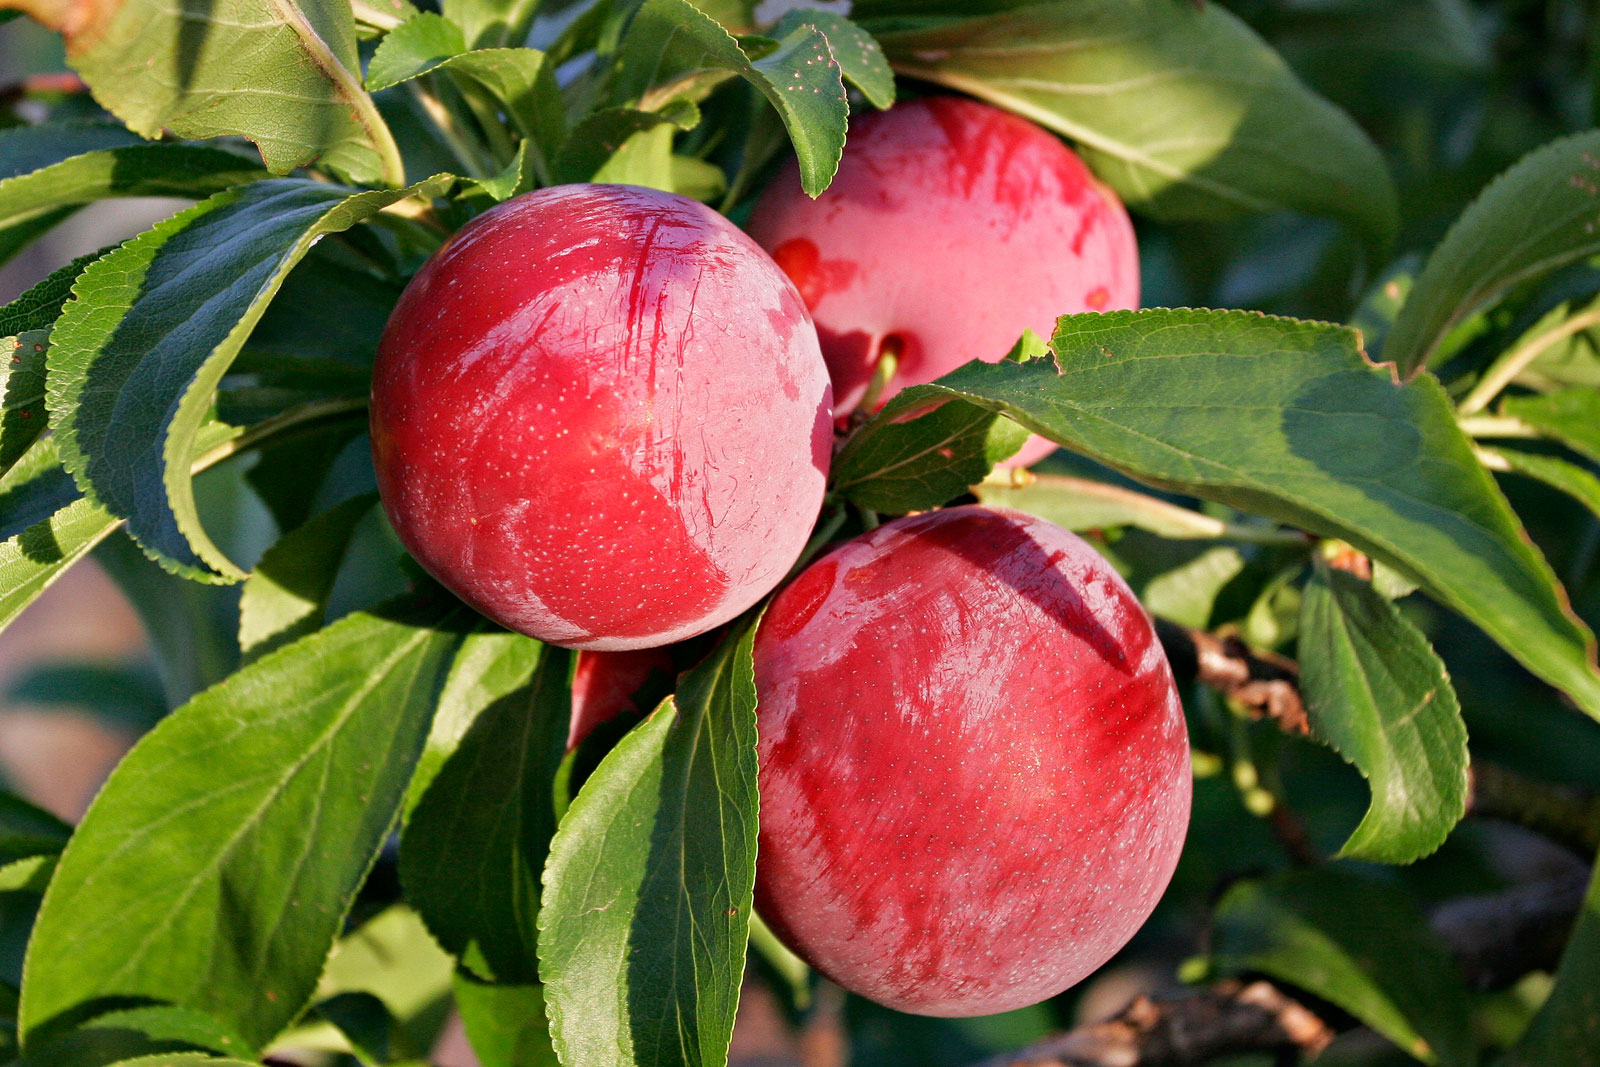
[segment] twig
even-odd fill
[[[1253,651],[1236,638],[1225,638],[1158,619],[1156,623],[1157,634],[1177,674],[1195,677],[1199,682],[1240,704],[1255,718],[1275,720],[1285,732],[1301,736],[1309,736],[1310,728],[1298,687],[1298,665],[1286,658]]]
[[[1019,1053],[988,1060],[980,1067],[1179,1067],[1252,1051],[1311,1056],[1326,1047],[1335,1035],[1335,1028],[1270,982],[1228,980],[1196,993],[1162,1001],[1140,995],[1116,1015],[1106,1021],[1078,1028]]]
[[[1192,677],[1244,707],[1254,718],[1274,720],[1287,734],[1310,736],[1309,722],[1298,688],[1298,664],[1284,657],[1252,651],[1236,638],[1225,638],[1158,619],[1155,627],[1176,674]],[[1600,798],[1523,776],[1491,763],[1475,759],[1470,769],[1469,815],[1509,821],[1536,832],[1588,858],[1600,851]]]
[[[978,1067],[1193,1067],[1221,1057],[1253,1052],[1275,1054],[1288,1060],[1317,1054],[1341,1031],[1356,1024],[1338,1012],[1326,1017],[1271,981],[1229,979],[1189,994],[1159,999],[1141,996],[1107,1021],[1083,1026],[1018,1052],[987,1060]],[[1464,898],[1441,905],[1430,915],[1430,925],[1454,955],[1471,985],[1482,990],[1506,988],[1531,971],[1554,969],[1583,899],[1589,873],[1576,863],[1567,875],[1493,894]]]

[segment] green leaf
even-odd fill
[[[322,998],[349,992],[368,992],[380,999],[398,1024],[391,1036],[399,1054],[424,1058],[435,1045],[449,1010],[452,961],[437,945],[414,912],[402,905],[393,905],[338,941],[330,955],[317,995]]]
[[[98,1015],[78,1028],[30,1047],[25,1064],[53,1067],[100,1067],[109,1060],[145,1055],[244,1054],[245,1041],[215,1019],[201,1012],[165,1005],[152,1004],[108,1011]]]
[[[1384,345],[1384,359],[1394,362],[1404,376],[1435,362],[1435,352],[1451,329],[1517,284],[1600,251],[1600,130],[1558,140],[1531,152],[1493,181],[1456,221],[1431,254]]]
[[[80,497],[70,475],[61,467],[53,439],[47,437],[33,443],[15,464],[0,477],[0,537],[10,538],[45,520]]]
[[[409,789],[405,808],[408,818],[442,767],[455,752],[479,715],[486,709],[529,688],[544,655],[541,643],[483,620],[462,641],[440,693],[430,732]]]
[[[1302,598],[1299,639],[1300,683],[1313,734],[1355,766],[1371,785],[1371,807],[1339,852],[1340,857],[1390,863],[1408,864],[1436,851],[1465,812],[1467,792],[1467,732],[1446,670],[1422,633],[1369,584],[1343,572],[1319,565]]]
[[[1516,1045],[1499,1062],[1498,1067],[1547,1067],[1554,1064],[1569,1064],[1573,1067],[1593,1067],[1600,1044],[1600,1011],[1597,1007],[1595,975],[1600,973],[1600,871],[1592,878],[1579,915],[1564,952],[1552,991]]]
[[[974,486],[972,491],[982,503],[1025,511],[1073,531],[1135,527],[1165,538],[1178,540],[1211,539],[1270,540],[1293,544],[1299,535],[1263,527],[1236,525],[1131,489],[1089,479],[1037,473],[1020,485],[1004,482],[989,482]]]
[[[835,489],[860,506],[896,514],[937,507],[959,496],[987,476],[996,464],[1016,454],[1029,435],[1015,423],[992,412],[966,404],[941,404],[928,411],[926,402],[906,404],[897,397],[847,440],[831,467]]]
[[[1209,629],[1219,596],[1228,585],[1245,570],[1245,561],[1239,550],[1231,546],[1219,546],[1203,551],[1186,562],[1151,578],[1139,592],[1139,599],[1151,614],[1196,629]]]
[[[115,530],[121,521],[91,502],[80,498],[51,516],[0,543],[0,632],[10,625],[30,603],[75,563]]]
[[[54,328],[48,362],[48,402],[64,462],[88,497],[128,521],[129,530],[145,551],[173,572],[202,581],[229,582],[245,576],[212,542],[197,517],[189,465],[199,430],[209,418],[215,388],[289,272],[321,236],[345,230],[414,191],[426,194],[442,190],[449,180],[438,177],[409,190],[359,193],[324,183],[298,179],[272,179],[222,193],[171,218],[87,267],[74,288],[75,296]]]
[[[539,954],[554,1044],[564,1063],[592,1067],[720,1065],[726,1062],[742,972],[752,904],[757,821],[753,620],[680,681],[679,690],[606,756],[569,808],[551,847],[540,920]]]
[[[684,0],[645,0],[626,29],[614,66],[613,105],[637,103],[646,111],[680,95],[683,84],[709,72],[720,77],[730,73],[745,78],[771,102],[782,118],[797,152],[803,188],[812,196],[819,195],[831,181],[841,158],[849,112],[839,64],[833,57],[827,37],[809,26],[798,27],[777,43],[765,38],[748,38],[749,47],[761,53],[753,57],[721,25]]]
[[[690,130],[700,123],[700,109],[690,101],[681,99],[670,102],[659,110],[645,111],[634,108],[608,108],[590,113],[577,123],[552,162],[553,177],[558,183],[589,181],[626,145],[643,133],[664,127],[667,139],[666,152],[670,155],[672,134],[675,129]]]
[[[1397,226],[1397,198],[1380,152],[1350,118],[1304,85],[1273,50],[1220,3],[1192,4],[1161,0],[877,0],[856,4],[853,16],[875,32],[899,74],[936,82],[1024,115],[1076,142],[1089,165],[1131,206],[1163,219],[1218,219],[1249,212],[1289,209],[1339,218],[1360,229],[1377,250],[1387,245]],[[875,24],[874,16],[929,16],[921,22]]]
[[[239,644],[245,655],[256,658],[321,627],[327,602],[357,523],[370,512],[377,499],[374,493],[347,500],[285,535],[264,554],[249,579],[244,583],[240,603]]]
[[[443,15],[460,28],[470,46],[479,49],[519,45],[526,40],[531,23],[540,5],[540,0],[442,0]]]
[[[138,1057],[133,1059],[120,1060],[110,1067],[259,1067],[259,1065],[236,1059],[221,1059],[202,1053],[170,1053]]]
[[[559,88],[543,53],[530,48],[492,48],[470,51],[460,28],[441,16],[423,12],[409,19],[386,36],[375,53],[367,71],[367,85],[374,90],[383,89],[441,69],[474,81],[494,95],[520,133],[544,154],[556,149],[565,137],[565,112]]]
[[[934,383],[904,391],[930,400],[954,396],[1007,415],[1029,429],[1152,486],[1216,501],[1351,544],[1420,582],[1434,598],[1465,615],[1538,676],[1566,692],[1589,714],[1600,719],[1600,673],[1595,668],[1593,635],[1570,612],[1548,565],[1526,539],[1517,518],[1457,427],[1449,400],[1431,376],[1403,384],[1363,358],[1354,332],[1346,328],[1238,312],[1159,310],[1063,316],[1052,341],[1061,372],[1047,360],[968,364]]]
[[[1216,962],[1227,971],[1263,972],[1337,1005],[1424,1063],[1453,1067],[1474,1062],[1465,985],[1454,964],[1403,893],[1357,879],[1330,867],[1235,884],[1218,905],[1213,930]]]
[[[348,0],[187,0],[155,8],[131,2],[80,7],[48,0],[4,0],[66,35],[69,59],[101,103],[136,133],[153,140],[167,132],[184,139],[242,136],[258,145],[268,169],[278,174],[314,162],[359,183],[403,184],[403,167],[393,137],[360,84],[355,29]]]
[[[536,982],[540,877],[557,821],[556,781],[571,723],[570,654],[547,646],[529,682],[483,707],[410,814],[400,852],[400,875],[406,894],[440,944],[478,978],[517,986]],[[523,637],[515,658],[525,660],[534,641]]]
[[[46,888],[57,864],[57,856],[53,854],[37,854],[5,863],[0,869],[0,893],[21,892],[42,895]]]
[[[1511,472],[1534,478],[1570,496],[1600,517],[1600,477],[1577,465],[1556,457],[1509,449],[1483,451],[1506,465]]]
[[[1500,406],[1501,413],[1518,419],[1596,462],[1600,462],[1600,388],[1575,387],[1544,395],[1507,397]]]
[[[71,293],[71,287],[81,270],[101,255],[100,251],[79,258],[54,272],[0,310],[0,476],[14,465],[47,427],[45,366],[50,331]]]
[[[243,156],[211,147],[171,143],[145,144],[120,126],[71,124],[22,127],[0,132],[0,230],[8,230],[67,208],[110,197],[164,196],[200,199],[226,188],[265,177],[261,168]]]
[[[25,1048],[118,1000],[148,998],[227,1019],[253,1047],[265,1043],[299,1013],[309,998],[347,910],[392,824],[427,731],[433,700],[467,612],[441,597],[434,602],[349,617],[251,665],[169,715],[118,765],[68,845],[39,915],[25,967],[20,1024]]]
[[[536,985],[515,986],[484,983],[459,972],[454,983],[455,997],[465,1031],[482,1067],[560,1067],[552,1045],[545,1012],[543,988]]]
[[[895,102],[895,87],[893,71],[877,40],[855,23],[838,13],[814,8],[800,8],[787,11],[772,28],[769,35],[781,39],[802,26],[810,26],[823,33],[829,42],[833,56],[838,61],[844,79],[857,87],[874,107],[885,110]]]

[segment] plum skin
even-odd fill
[[[927,383],[974,359],[997,362],[1027,328],[1049,339],[1059,315],[1138,307],[1140,258],[1132,225],[1121,203],[1060,139],[1018,115],[966,98],[944,96],[910,100],[853,122],[837,176],[815,201],[804,194],[793,162],[763,193],[746,228],[792,277],[814,316],[832,377],[837,413],[848,413],[862,401],[885,345],[899,348],[897,373],[878,397],[884,401],[906,385]],[[1055,447],[1036,436],[1012,462],[1026,465]]]
[[[1177,863],[1190,814],[1191,774],[1185,724],[1169,667],[1147,616],[1118,574],[1083,540],[1043,520],[1005,509],[968,506],[910,516],[885,525],[825,555],[779,593],[764,615],[755,643],[761,800],[756,907],[790,948],[843,987],[900,1011],[949,1017],[997,1013],[1044,1000],[1087,976],[1126,943],[1155,907]]]
[[[704,205],[669,193],[617,184],[545,188],[502,203],[468,223],[425,265],[404,291],[381,338],[372,385],[371,432],[379,489],[387,512],[404,545],[428,571],[473,607],[509,628],[569,648],[616,650],[665,645],[714,628],[742,612],[774,588],[798,556],[822,502],[830,448],[831,393],[813,325],[793,284],[746,234]]]

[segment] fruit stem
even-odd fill
[[[784,579],[785,584],[799,574],[819,551],[830,541],[842,526],[847,516],[847,510],[841,505],[819,523],[794,564]]]
[[[426,75],[408,83],[408,89],[469,177],[483,180],[494,175],[497,169],[484,150],[473,144],[454,116],[430,86],[423,83],[432,79]]]
[[[860,406],[861,411],[874,412],[879,408],[879,398],[884,394],[897,371],[899,360],[903,352],[903,342],[892,334],[880,343],[874,374]]]

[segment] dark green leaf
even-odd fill
[[[482,1067],[560,1067],[553,1048],[545,1012],[543,988],[536,985],[513,986],[483,983],[466,974],[457,974],[454,985],[456,1002],[466,1033]]]
[[[356,525],[371,510],[377,499],[375,494],[365,494],[342,503],[285,535],[263,555],[249,579],[244,583],[239,608],[239,645],[243,652],[254,659],[321,627],[327,602]]]
[[[253,374],[268,382],[296,382],[311,377],[332,384],[334,375],[343,375],[343,383],[365,382],[383,330],[401,291],[397,284],[354,269],[333,259],[319,246],[290,272],[276,297],[250,335],[229,374]]]
[[[1452,960],[1428,932],[1427,925],[1404,894],[1353,878],[1336,869],[1324,868],[1234,885],[1220,903],[1214,920],[1215,961],[1225,970],[1263,972],[1337,1005],[1422,1062],[1450,1067],[1473,1064],[1475,1057],[1468,1021],[1466,987]]]
[[[1600,132],[1587,132],[1537,148],[1497,178],[1460,217],[1431,254],[1385,343],[1384,356],[1405,375],[1431,363],[1441,342],[1454,326],[1517,284],[1600,251]]]
[[[335,1026],[347,1040],[364,1067],[378,1067],[390,1061],[391,1034],[394,1028],[394,1020],[384,1002],[373,994],[365,992],[348,992],[338,994],[314,1006],[313,1013]]]
[[[110,1061],[145,1055],[205,1055],[248,1054],[244,1040],[213,1018],[199,1011],[164,1005],[149,1005],[106,1011],[77,1028],[30,1047],[24,1062],[30,1067],[100,1067]]]
[[[29,448],[47,426],[45,370],[50,331],[71,293],[72,285],[83,268],[103,254],[91,252],[54,272],[0,310],[0,475],[4,474]]]
[[[353,615],[246,668],[174,712],[140,742],[115,770],[69,844],[36,925],[26,966],[21,1020],[24,1048],[118,1000],[148,998],[228,1019],[254,1047],[268,1041],[306,1005],[347,910],[395,817],[426,733],[433,700],[467,614],[457,604],[436,601],[382,613]]]
[[[960,495],[987,476],[997,463],[1015,455],[1028,438],[1027,431],[1000,415],[968,404],[941,404],[929,411],[925,400],[919,407],[894,400],[849,439],[831,467],[835,489],[860,506],[896,514],[937,507]]]
[[[1504,464],[1510,471],[1537,479],[1567,494],[1600,517],[1600,480],[1590,471],[1560,458],[1508,449],[1486,452]]]
[[[361,193],[310,180],[276,178],[225,192],[158,225],[86,268],[53,332],[49,358],[48,402],[64,462],[88,497],[128,521],[129,531],[149,554],[174,572],[203,581],[228,582],[245,577],[203,531],[195,505],[189,464],[201,426],[209,419],[213,391],[290,270],[321,236],[347,229],[408,194],[405,190]],[[434,178],[414,190],[437,193],[448,181]]]
[[[539,956],[555,1046],[564,1063],[593,1067],[719,1065],[726,1063],[740,983],[752,904],[756,839],[755,687],[751,653],[755,628],[753,621],[680,681],[678,692],[624,738],[584,784],[552,843],[540,920]]]
[[[0,792],[0,862],[8,863],[26,857],[53,854],[60,851],[71,835],[72,828],[56,816],[10,793]]]
[[[1466,812],[1468,740],[1454,691],[1439,659],[1424,636],[1391,603],[1369,585],[1341,571],[1319,566],[1304,592],[1300,618],[1299,654],[1302,691],[1313,734],[1355,766],[1371,785],[1372,801],[1368,812],[1340,851],[1340,857],[1392,863],[1410,863],[1435,851]]]
[[[878,42],[858,25],[838,13],[811,8],[789,10],[778,21],[770,32],[773,37],[782,38],[801,26],[811,26],[823,33],[830,43],[832,54],[839,64],[843,78],[857,87],[874,107],[885,110],[895,102],[895,87],[893,71]]]
[[[406,895],[442,946],[478,978],[515,985],[536,983],[540,877],[557,821],[556,775],[565,754],[571,716],[569,684],[570,655],[554,646],[546,648],[529,683],[484,706],[411,812],[401,845],[400,872]],[[537,643],[524,636],[513,657],[524,660]]]
[[[80,497],[77,487],[61,465],[52,438],[35,441],[11,467],[0,476],[0,537],[10,538],[47,519]]]
[[[100,101],[133,131],[152,140],[167,131],[180,138],[245,137],[258,145],[268,168],[277,174],[314,161],[357,182],[401,185],[405,179],[395,140],[360,84],[355,27],[348,0],[308,3],[297,0],[188,0],[154,9],[140,4],[108,4],[79,8],[38,0],[5,0],[65,34],[72,63]]]
[[[59,316],[63,305],[70,297],[73,283],[86,266],[111,249],[107,248],[80,257],[53,272],[8,304],[0,308],[0,336],[13,336],[26,331],[48,331]]]
[[[935,383],[906,390],[929,400],[954,396],[1005,414],[1034,431],[1150,485],[1212,500],[1351,543],[1420,582],[1431,595],[1469,618],[1536,674],[1568,693],[1583,710],[1600,719],[1600,673],[1595,669],[1593,635],[1570,613],[1548,564],[1528,542],[1513,512],[1457,427],[1449,399],[1431,376],[1403,385],[1364,360],[1351,329],[1245,313],[1160,309],[1063,317],[1052,341],[1061,372],[1047,361],[970,363]]]
[[[144,143],[121,127],[98,125],[20,127],[0,133],[0,230],[16,227],[63,209],[110,197],[167,196],[200,199],[226,188],[264,177],[263,169],[243,156],[211,147],[169,143]]]
[[[1575,387],[1544,395],[1508,397],[1501,405],[1502,414],[1516,418],[1593,460],[1600,463],[1600,388]]]
[[[879,39],[899,73],[939,83],[1017,112],[1074,140],[1094,170],[1131,205],[1162,218],[1224,218],[1244,212],[1291,209],[1341,218],[1362,230],[1375,248],[1387,244],[1397,224],[1396,193],[1381,154],[1354,121],[1304,85],[1271,48],[1220,3],[1191,4],[1164,0],[881,0],[858,4],[852,11]],[[872,23],[874,16],[947,15],[899,31]]]
[[[1600,1009],[1595,976],[1600,973],[1600,872],[1592,878],[1578,920],[1572,931],[1558,971],[1554,988],[1522,1037],[1497,1067],[1548,1067],[1559,1064],[1575,1067],[1594,1067],[1600,1047]]]
[[[751,83],[771,102],[783,119],[798,156],[803,188],[815,197],[831,182],[841,157],[848,119],[848,102],[837,61],[832,56],[827,38],[811,27],[799,27],[779,42],[753,37],[752,44],[761,46],[759,59],[751,56],[721,25],[684,0],[645,0],[628,26],[616,60],[612,104],[638,104],[650,111],[679,95],[685,84],[699,76],[737,74]]]

